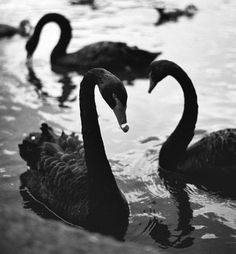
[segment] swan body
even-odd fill
[[[181,10],[182,9],[172,9],[168,11],[163,7],[157,7],[155,8],[157,11],[159,15],[159,18],[157,22],[156,21],[156,25],[160,25],[167,22],[174,22],[178,21],[179,18],[184,16],[190,18],[191,18],[196,14],[197,10],[198,10],[196,6],[191,4],[191,5],[186,6],[185,9]]]
[[[184,93],[184,110],[181,119],[176,128],[164,143],[159,154],[159,163],[160,167],[171,172],[177,172],[208,181],[219,179],[223,181],[223,179],[228,179],[236,176],[236,129],[226,129],[213,132],[207,135],[189,147],[188,146],[194,135],[195,126],[197,119],[198,111],[197,96],[191,80],[183,69],[173,62],[165,60],[156,61],[151,64],[150,84],[149,93],[153,90],[157,83],[169,75],[176,79],[179,83]]]
[[[127,131],[126,117],[125,113],[127,96],[125,88],[120,80],[109,72],[101,68],[97,68],[90,71],[85,75],[81,83],[80,90],[80,106],[83,142],[73,133],[67,136],[64,132],[59,136],[55,134],[52,128],[45,123],[41,127],[41,133],[32,133],[24,139],[22,144],[19,145],[20,155],[27,163],[29,170],[21,175],[22,188],[27,188],[32,195],[41,202],[64,219],[74,224],[82,226],[89,230],[111,235],[121,240],[127,230],[129,211],[128,204],[124,196],[119,190],[107,159],[100,131],[94,96],[94,88],[97,83],[104,99],[113,110],[123,131]]]
[[[19,27],[15,27],[5,24],[0,24],[0,38],[6,37],[10,37],[16,34],[20,34],[21,36],[26,37],[30,35],[31,31],[32,28],[30,23],[29,20],[22,20],[19,25]]]
[[[73,53],[65,53],[72,36],[72,29],[69,20],[60,14],[54,13],[50,13],[45,15],[38,21],[33,34],[26,44],[27,56],[28,60],[31,59],[39,41],[41,31],[44,25],[50,22],[54,22],[58,24],[61,30],[61,34],[58,42],[51,53],[51,65],[68,68],[76,71],[81,74],[86,73],[89,69],[94,68],[101,67],[111,71],[122,79],[123,75],[127,74],[132,76],[132,72],[137,72],[147,68],[152,61],[161,53],[156,51],[155,53],[142,50],[136,47],[129,47],[126,43],[105,41],[90,44]]]

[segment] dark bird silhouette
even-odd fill
[[[169,10],[167,9],[163,6],[159,7],[155,7],[159,15],[159,17],[156,23],[154,24],[159,25],[169,22],[177,22],[180,17],[186,17],[191,18],[195,15],[198,10],[196,6],[192,4],[187,6],[183,10],[175,8]]]
[[[14,27],[6,24],[0,24],[0,38],[6,37],[10,37],[14,35],[18,34],[24,37],[26,37],[30,35],[32,28],[32,27],[29,20],[22,20],[19,25],[18,27]]]
[[[175,63],[167,60],[159,60],[161,61],[156,61],[151,64],[150,83],[149,94],[159,82],[167,76],[170,75],[178,81],[184,93],[184,110],[180,121],[175,129],[163,144],[159,154],[159,163],[160,169],[166,170],[169,172],[177,172],[206,183],[217,181],[225,186],[226,182],[228,184],[231,180],[235,181],[236,171],[236,129],[225,129],[213,132],[207,135],[189,147],[188,146],[194,135],[195,125],[197,120],[198,112],[197,95],[191,80],[183,69]]]
[[[76,4],[81,5],[93,5],[94,4],[94,0],[78,0],[74,1],[76,0],[72,0],[69,2],[73,5],[78,5]]]
[[[97,9],[97,7],[94,0],[70,0],[70,4],[73,5],[88,5],[92,7],[92,9]]]
[[[44,123],[41,127],[41,133],[32,133],[27,136],[19,146],[20,155],[27,163],[29,170],[21,175],[21,180],[22,188],[27,188],[34,197],[45,204],[50,209],[64,219],[72,223],[83,227],[89,230],[111,235],[118,239],[122,239],[126,231],[128,224],[129,209],[128,204],[124,196],[119,189],[106,156],[105,150],[100,131],[94,95],[95,84],[97,84],[104,99],[113,110],[120,126],[123,131],[127,132],[129,127],[126,122],[126,110],[127,94],[122,82],[116,76],[104,69],[100,68],[90,70],[81,81],[80,90],[80,108],[83,142],[73,133],[67,136],[63,131],[60,136],[56,135],[51,127]]]
[[[51,59],[52,69],[57,68],[57,66],[65,68],[72,71],[76,71],[80,74],[84,75],[89,69],[100,67],[104,68],[112,72],[121,79],[126,80],[133,80],[138,75],[147,76],[147,70],[149,65],[157,56],[161,54],[160,52],[155,52],[155,53],[142,50],[136,47],[129,47],[126,43],[103,41],[90,44],[73,53],[66,53],[67,47],[72,37],[72,29],[69,20],[62,15],[55,13],[50,13],[45,15],[38,21],[33,34],[26,44],[27,56],[28,61],[30,61],[38,44],[42,28],[49,22],[54,22],[58,24],[61,30],[61,34],[58,42],[52,51],[50,59]]]

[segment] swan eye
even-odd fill
[[[113,93],[112,96],[115,101],[116,106],[119,107],[125,108],[127,107],[123,105],[115,93]]]
[[[119,101],[117,96],[114,92],[112,95],[113,99],[116,101],[116,105],[118,100]]]

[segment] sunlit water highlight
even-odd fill
[[[183,99],[181,91],[173,79],[167,78],[150,96],[147,92],[149,80],[136,80],[133,86],[126,86],[129,96],[127,113],[130,126],[130,130],[126,135],[121,132],[112,113],[96,91],[96,95],[101,129],[108,156],[118,183],[129,202],[131,211],[130,223],[125,240],[154,245],[159,251],[167,253],[208,253],[214,247],[214,253],[236,253],[236,201],[232,198],[219,196],[189,184],[175,189],[167,188],[157,174],[158,154],[161,145],[176,125],[183,108]],[[72,52],[89,43],[101,40],[123,41],[151,51],[163,51],[162,57],[175,61],[183,67],[192,79],[197,91],[200,108],[195,140],[214,130],[235,126],[236,90],[236,52],[235,39],[236,5],[233,0],[202,1],[192,1],[200,10],[192,20],[183,18],[177,23],[169,23],[159,27],[153,25],[159,17],[153,8],[157,1],[136,1],[132,0],[98,1],[98,10],[93,10],[88,6],[70,6],[68,1],[37,1],[23,0],[19,2],[14,0],[0,2],[0,23],[7,23],[17,26],[19,21],[28,17],[34,25],[42,15],[50,11],[62,13],[70,19],[73,29],[73,38],[67,51]],[[26,166],[19,156],[17,145],[27,133],[37,130],[41,122],[48,121],[58,132],[62,130],[80,132],[81,125],[79,116],[78,99],[79,84],[82,77],[72,73],[66,80],[73,88],[67,100],[58,108],[63,89],[62,76],[51,71],[49,63],[49,55],[59,36],[59,29],[54,23],[44,28],[39,46],[34,56],[34,77],[25,64],[25,39],[18,36],[0,40],[0,73],[1,81],[0,92],[0,202],[16,209],[23,209],[22,198],[19,194],[19,175],[26,170]],[[190,2],[184,1],[172,1],[171,6],[183,7]]]

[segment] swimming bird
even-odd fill
[[[94,4],[94,0],[78,0],[74,1],[76,0],[71,0],[70,3],[75,5],[78,4],[84,5],[89,4]]]
[[[157,11],[159,15],[158,21],[154,24],[159,25],[160,25],[167,22],[177,22],[179,18],[184,16],[190,18],[191,18],[195,15],[198,10],[198,9],[195,5],[191,4],[187,6],[183,10],[176,8],[168,10],[164,6],[156,7],[155,8]]]
[[[95,7],[96,5],[95,6],[95,1],[93,0],[70,0],[70,4],[73,5],[90,5],[91,7]]]
[[[121,79],[125,79],[130,80],[134,79],[133,75],[139,75],[142,71],[147,69],[149,65],[157,56],[161,54],[160,52],[150,52],[140,49],[137,47],[130,47],[126,44],[121,42],[117,42],[103,41],[90,44],[73,53],[67,53],[66,50],[72,37],[72,29],[69,20],[61,14],[53,13],[48,13],[39,20],[31,37],[28,41],[26,45],[27,57],[28,61],[31,61],[34,52],[38,44],[42,28],[49,22],[54,22],[59,25],[61,32],[60,37],[50,56],[52,67],[58,66],[66,68],[70,70],[76,71],[82,75],[90,69],[100,67],[107,69],[116,75]]]
[[[184,96],[184,110],[181,118],[176,128],[167,139],[162,146],[159,155],[159,162],[160,170],[163,169],[170,172],[177,172],[197,179],[207,183],[208,182],[219,180],[220,182],[225,184],[225,180],[233,179],[235,182],[236,170],[236,129],[231,128],[219,130],[211,133],[207,135],[192,145],[188,146],[193,137],[198,114],[198,110],[197,95],[195,89],[191,80],[183,69],[175,63],[167,60],[159,60],[161,61],[156,61],[151,64],[150,83],[149,94],[160,81],[169,75],[176,79],[183,90]]]
[[[126,113],[127,94],[123,84],[116,76],[104,69],[100,68],[96,68],[87,72],[82,81],[80,87],[80,110],[82,129],[83,142],[73,132],[70,136],[63,132],[60,136],[56,135],[51,127],[44,123],[41,126],[41,133],[30,133],[19,146],[20,156],[26,161],[29,168],[21,177],[22,188],[27,188],[34,198],[42,202],[50,209],[64,219],[74,224],[82,226],[89,230],[111,235],[121,240],[126,231],[128,224],[129,209],[128,204],[124,196],[119,189],[116,182],[106,155],[98,121],[98,116],[94,96],[95,85],[98,85],[101,95],[115,114],[122,131],[127,132],[129,128],[126,119]]]
[[[16,34],[20,34],[21,36],[26,37],[30,35],[32,28],[32,27],[29,20],[26,19],[21,21],[18,27],[14,27],[6,24],[0,24],[0,38],[6,37],[10,37]]]

